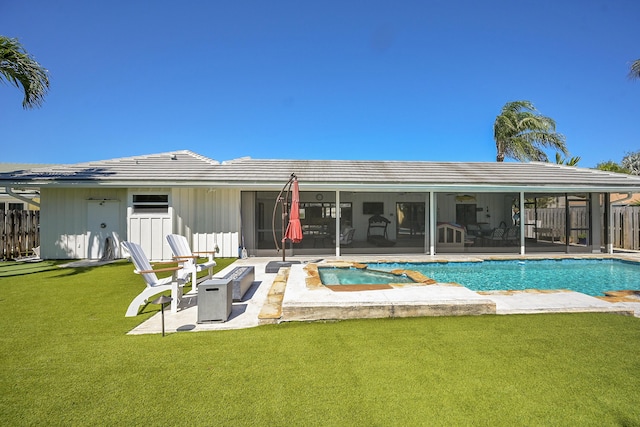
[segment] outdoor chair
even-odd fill
[[[355,229],[354,228],[346,227],[339,237],[339,242],[341,246],[348,246],[352,244],[355,231]],[[335,243],[335,239],[334,238],[333,243]]]
[[[208,273],[204,280],[211,279],[213,275],[213,268],[217,265],[214,259],[215,252],[192,252],[186,237],[175,234],[165,236],[173,254],[173,259],[180,261],[184,261],[183,267],[185,271],[191,274],[192,290],[195,290],[197,286],[197,273],[201,271],[208,270]],[[200,255],[207,255],[208,259],[206,262],[200,263],[196,262]]]
[[[495,228],[489,236],[484,238],[484,242],[485,241],[490,245],[495,245],[497,246],[504,241],[505,229],[503,228]]]
[[[135,243],[126,241],[122,243],[123,248],[128,252],[135,267],[134,273],[141,275],[146,283],[146,288],[138,295],[133,299],[126,312],[125,317],[133,317],[137,315],[140,306],[147,303],[149,298],[159,293],[169,290],[171,291],[171,312],[175,314],[182,295],[182,288],[184,284],[188,279],[188,274],[183,270],[182,266],[176,266],[154,269],[144,252],[141,246]],[[172,272],[171,276],[160,279],[155,275],[160,272]]]
[[[512,245],[518,245],[520,240],[520,230],[518,226],[513,226],[508,228],[505,234],[504,238],[506,243]]]

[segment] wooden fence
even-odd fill
[[[40,246],[40,235],[39,231],[40,211],[24,210],[12,210],[10,211],[0,211],[0,260],[13,259],[32,254],[32,248]]]
[[[611,208],[612,222],[611,237],[614,248],[633,250],[640,250],[640,206],[614,206]],[[535,237],[535,229],[537,228],[540,235],[540,230],[544,230],[543,234],[548,235],[554,240],[565,241],[565,224],[566,220],[564,208],[542,208],[537,210],[537,223],[534,219],[534,209],[526,209],[525,214],[525,224],[536,224],[536,228],[532,225],[525,226],[525,237]],[[588,217],[586,208],[571,208],[571,226],[575,229],[588,229]],[[570,237],[575,242],[582,231],[571,230]]]
[[[612,218],[612,238],[614,248],[628,249],[633,250],[640,250],[640,206],[616,206],[611,208]]]

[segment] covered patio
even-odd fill
[[[608,193],[470,192],[357,192],[353,191],[313,192],[300,190],[300,218],[304,237],[299,243],[287,244],[288,255],[414,254],[485,253],[515,254],[536,253],[609,253],[605,243],[609,238],[607,233]],[[256,192],[255,197],[258,215],[255,223],[263,225],[244,233],[255,240],[256,254],[263,256],[274,250],[273,235],[281,236],[282,230],[268,228],[272,222],[265,213],[272,212],[272,192]]]

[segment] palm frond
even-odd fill
[[[22,87],[24,92],[23,105],[24,108],[31,108],[41,106],[48,91],[49,85],[48,71],[37,62],[32,56],[27,53],[17,39],[12,39],[4,36],[0,36],[0,82],[5,80],[9,83],[17,87]]]
[[[631,65],[629,74],[629,78],[632,79],[640,79],[640,59],[634,61]]]
[[[552,118],[540,115],[530,101],[515,101],[507,103],[502,109],[501,113],[494,122],[494,137],[498,153],[497,158],[499,162],[501,158],[508,157],[521,161],[547,161],[548,157],[540,147],[554,148],[568,155],[564,136],[556,132],[556,123]]]

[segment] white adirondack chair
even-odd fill
[[[166,238],[176,261],[184,261],[183,267],[185,271],[191,274],[192,288],[194,291],[197,286],[197,273],[201,271],[208,270],[208,274],[204,280],[212,278],[213,274],[213,267],[217,265],[214,259],[215,255],[215,252],[192,252],[187,239],[183,236],[175,234],[166,235]],[[208,259],[206,262],[200,263],[196,263],[200,255],[207,255]]]
[[[141,246],[135,243],[126,241],[121,244],[130,255],[135,268],[134,273],[141,275],[145,281],[147,286],[142,292],[133,299],[126,312],[125,317],[133,317],[137,315],[140,306],[146,303],[149,298],[159,293],[167,290],[171,290],[171,312],[176,314],[178,305],[182,296],[182,288],[188,279],[188,273],[184,270],[182,266],[176,266],[154,269],[151,265]],[[157,272],[172,272],[172,276],[160,279],[156,275]]]

